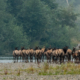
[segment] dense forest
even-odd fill
[[[19,50],[23,45],[26,48],[35,48],[35,46],[44,47],[42,46],[51,47],[64,48],[62,47],[67,46],[70,48],[77,45],[80,41],[80,22],[80,15],[79,17],[80,11],[80,0],[45,0],[0,0],[0,55],[5,55],[7,56],[12,55],[12,52],[16,46]]]

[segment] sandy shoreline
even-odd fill
[[[31,66],[35,68],[37,68],[42,67],[44,63],[40,63],[38,67],[38,64],[34,63],[0,63],[0,80],[80,80],[80,75],[50,75],[42,76],[44,75],[39,75],[36,73],[28,73],[27,74],[26,69],[31,67]],[[60,64],[48,64],[54,66],[58,65]],[[23,70],[25,71],[22,71]]]

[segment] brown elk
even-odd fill
[[[42,62],[44,61],[44,56],[45,48],[44,46],[41,50],[41,54]]]
[[[63,61],[64,62],[65,55],[67,51],[68,47],[66,45],[64,48],[60,49],[56,49],[55,52],[56,57],[57,61],[59,57],[60,60],[60,65],[62,62]]]
[[[29,62],[28,59],[28,58],[30,54],[30,50],[28,49],[26,49],[25,52],[25,57],[26,61],[24,62]]]
[[[33,50],[35,50],[34,52],[35,60],[35,64],[37,59],[37,64],[39,62],[41,51],[38,47],[37,47]]]
[[[24,60],[25,60],[25,62],[30,62],[28,61],[29,51],[28,49],[24,49],[24,47],[21,48],[21,56],[22,56],[22,61],[24,62]],[[26,59],[26,60],[25,60]]]
[[[29,50],[30,60],[30,62],[33,62],[34,51],[31,47]]]
[[[52,49],[50,48],[49,47],[45,53],[44,53],[47,59],[48,60],[46,61],[51,63],[51,59]]]
[[[67,57],[69,63],[70,59],[71,61],[72,50],[71,49],[67,49],[65,56]]]
[[[60,60],[60,64],[62,63],[62,59],[64,63],[64,53],[63,49],[58,49],[58,53]]]
[[[58,49],[54,48],[52,52],[52,62],[56,61],[57,62],[59,56],[57,55],[59,55],[58,52],[59,54]]]
[[[80,63],[80,50],[76,50],[76,48],[73,48],[72,53],[72,58],[73,56],[72,61],[73,59],[74,58],[77,62],[78,58]]]
[[[17,50],[17,46],[13,52],[13,56],[14,62],[15,62],[16,58],[18,63],[18,59],[19,55],[21,60],[21,50]]]

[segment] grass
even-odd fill
[[[34,73],[38,71],[36,67],[35,69],[33,66],[31,66],[25,70],[27,71],[25,72],[33,74]]]
[[[0,73],[0,75],[14,75],[19,76],[23,74],[24,72],[27,73],[32,74],[37,73],[39,75],[66,75],[70,74],[71,75],[80,74],[80,64],[68,63],[63,64],[55,66],[55,67],[51,65],[47,64],[49,63],[44,63],[44,65],[43,66],[39,68],[35,68],[31,65],[30,67],[25,69],[21,68],[13,70],[5,68],[4,71],[4,73],[1,73],[2,71]]]
[[[38,74],[41,75],[65,75],[72,74],[70,75],[80,74],[80,65],[79,64],[75,65],[76,64],[72,63],[61,64],[61,66],[57,65],[59,66],[54,67],[50,66],[46,63]]]
[[[4,71],[4,75],[7,75],[8,74],[8,70],[6,68]]]
[[[20,76],[20,68],[17,72],[17,76]]]

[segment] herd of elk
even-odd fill
[[[54,64],[55,61],[55,63],[60,62],[60,63],[64,62],[64,59],[68,59],[66,60],[71,61],[71,57],[72,55],[72,59],[73,61],[73,57],[77,62],[78,59],[80,63],[80,50],[76,50],[76,48],[73,48],[73,50],[69,49],[68,48],[66,45],[65,47],[61,49],[55,48],[48,48],[42,47],[44,48],[35,47],[35,49],[29,48],[31,49],[25,49],[23,46],[19,51],[16,46],[15,50],[13,51],[13,55],[14,63],[16,59],[18,63],[18,59],[20,56],[20,61],[22,57],[22,62],[25,62],[23,61],[28,62],[29,62],[29,58],[31,63],[32,61],[33,63],[33,57],[36,63],[37,60],[37,62],[41,62],[42,61],[43,62],[44,61],[44,57],[46,57],[48,63],[49,61],[51,64],[51,60]]]

